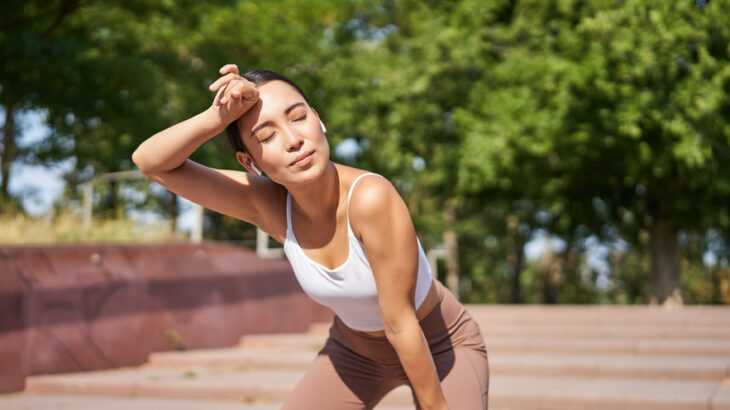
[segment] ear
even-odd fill
[[[234,154],[237,160],[244,168],[248,172],[255,175],[260,175],[256,166],[250,154],[246,152],[238,151]]]

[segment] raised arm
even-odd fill
[[[223,170],[207,167],[188,159],[191,154],[202,145],[223,131],[228,124],[237,119],[253,106],[258,99],[258,92],[254,85],[238,75],[238,68],[234,65],[225,65],[221,70],[222,77],[211,85],[211,90],[216,92],[212,105],[201,113],[157,133],[146,140],[136,149],[132,156],[133,161],[143,173],[177,194],[210,209],[260,226],[261,222],[260,212],[262,201],[261,196],[266,196],[272,184],[264,178],[233,170]]]
[[[146,174],[150,175],[160,172],[171,171],[181,166],[190,155],[200,146],[223,131],[228,124],[240,117],[254,105],[258,99],[258,92],[254,84],[249,82],[238,75],[238,68],[231,64],[221,68],[222,77],[211,85],[211,90],[216,92],[212,105],[202,112],[186,120],[172,126],[155,134],[142,143],[135,151],[132,156],[134,163]],[[233,87],[229,89],[228,85],[232,80],[236,80]]]

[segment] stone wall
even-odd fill
[[[331,320],[332,313],[314,302],[302,292],[286,259],[264,260],[246,248],[216,243],[200,244],[45,246],[0,246],[0,388],[0,392],[23,390],[25,376],[29,375],[101,369],[142,364],[150,352],[219,347],[234,345],[245,334],[306,331],[311,323]]]

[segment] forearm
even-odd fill
[[[425,410],[432,409],[446,409],[446,402],[440,384],[437,372],[428,343],[423,334],[418,321],[415,316],[411,319],[400,320],[397,330],[386,330],[386,336],[395,349],[397,353],[421,408]]]
[[[180,166],[198,148],[213,137],[223,131],[225,125],[214,108],[210,108],[202,112],[155,134],[143,142],[135,151],[132,157],[133,161],[143,172],[148,173],[171,170]]]

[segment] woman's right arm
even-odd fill
[[[216,108],[212,106],[204,111],[188,119],[155,134],[143,142],[135,151],[132,156],[133,161],[144,174],[151,175],[161,172],[169,172],[181,166],[197,148],[224,130],[226,126],[221,120],[219,115],[215,112]]]
[[[226,65],[221,70],[222,77],[214,84],[216,94],[213,104],[206,110],[188,119],[155,134],[143,142],[132,155],[132,160],[144,174],[161,184],[171,191],[202,206],[216,211],[261,226],[260,210],[263,203],[262,196],[270,197],[271,184],[264,178],[247,174],[246,172],[211,168],[192,161],[188,158],[196,149],[223,131],[228,124],[238,118],[255,104],[258,99],[258,93],[253,84],[238,76],[238,68],[232,65]]]

